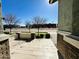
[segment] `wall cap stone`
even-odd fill
[[[5,40],[10,38],[9,37],[9,36],[5,34],[0,34],[0,42]]]

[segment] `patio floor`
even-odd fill
[[[22,41],[10,40],[10,53],[11,59],[58,59],[57,49],[51,40],[52,39],[34,39],[33,41],[29,42]]]

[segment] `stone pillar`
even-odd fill
[[[59,0],[59,11],[58,9],[59,13],[58,18],[59,16],[58,21],[58,25],[59,31],[63,31],[72,32],[72,27],[73,15],[72,13],[73,9],[72,11],[73,5],[73,0]]]
[[[59,17],[58,22],[59,20],[58,28],[59,26],[59,31],[64,31],[69,32],[74,35],[79,36],[79,0],[59,0]]]
[[[73,18],[72,29],[73,29],[72,32],[73,35],[79,36],[79,0],[73,0]]]
[[[9,44],[9,40],[7,39],[1,39],[0,37],[0,59],[10,59],[10,55]]]
[[[58,18],[59,16],[58,21],[58,27],[57,42],[57,47],[60,54],[61,56],[62,54],[63,59],[79,59],[79,0],[58,0],[59,2],[58,6],[59,4],[59,10],[57,11],[59,11],[58,15],[59,13]],[[53,1],[55,0],[51,0]]]
[[[2,19],[2,9],[1,4],[1,0],[0,1],[0,32],[1,34],[3,30]]]
[[[63,57],[65,59],[79,59],[79,47],[78,49],[79,45],[79,40],[78,42],[79,38],[79,0],[59,0],[59,12],[58,25],[59,31],[58,29],[57,42],[57,47],[59,51]]]

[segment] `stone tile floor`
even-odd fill
[[[10,53],[11,59],[58,59],[57,49],[51,40],[52,39],[34,39],[34,40],[30,42],[20,41],[12,40],[12,37],[10,40]]]

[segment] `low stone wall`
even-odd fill
[[[24,39],[29,38],[31,38],[31,33],[20,33],[20,38]]]
[[[17,33],[13,36],[15,36],[15,40],[22,40],[28,42],[32,41],[35,37],[35,34],[33,33]]]
[[[10,59],[10,55],[9,44],[9,40],[7,39],[3,40],[1,40],[0,43],[0,59]]]
[[[79,59],[79,49],[76,47],[65,41],[66,39],[68,39],[63,37],[65,36],[58,33],[57,42],[57,47],[59,51],[63,57],[63,59]],[[73,40],[72,37],[71,39]],[[64,41],[64,39],[65,39],[65,40]]]

